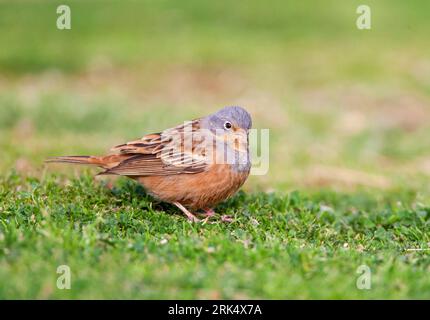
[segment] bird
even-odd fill
[[[80,164],[96,166],[104,170],[97,175],[114,175],[125,176],[135,180],[142,185],[147,192],[156,199],[172,204],[181,210],[189,220],[195,222],[206,221],[215,214],[214,207],[219,203],[233,196],[247,180],[251,167],[251,162],[249,148],[249,135],[252,125],[251,115],[243,108],[238,106],[227,106],[212,114],[189,121],[157,133],[148,134],[139,139],[113,147],[110,154],[103,156],[64,156],[49,158],[45,162]],[[234,221],[230,216],[222,215],[222,221]],[[205,219],[198,219],[197,214],[200,210],[201,214]]]

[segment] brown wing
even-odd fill
[[[112,174],[132,176],[170,175],[188,173],[188,174],[202,172],[206,170],[209,164],[207,160],[203,141],[197,133],[200,128],[200,120],[196,119],[183,125],[168,129],[160,133],[146,135],[142,139],[134,141],[114,147],[112,150],[118,152],[122,155],[130,155],[126,159],[122,161],[117,165],[103,172],[103,174]],[[190,143],[187,143],[187,137],[191,137]]]

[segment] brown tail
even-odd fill
[[[111,155],[96,157],[98,156],[63,156],[50,158],[44,161],[50,163],[69,163],[74,164],[95,165],[105,169],[110,169],[120,164],[124,160],[134,155],[126,154],[120,154],[118,155]]]
[[[78,164],[93,165],[104,166],[105,163],[103,162],[102,158],[98,157],[90,156],[62,156],[58,157],[55,157],[45,160],[45,162],[52,163],[69,163]]]

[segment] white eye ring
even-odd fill
[[[227,121],[224,123],[224,127],[227,131],[228,130],[232,128],[232,126],[231,122]]]

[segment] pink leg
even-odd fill
[[[210,208],[204,208],[205,214],[202,215],[205,216],[204,222],[207,222],[209,218],[214,216],[216,214],[214,210]],[[224,222],[232,222],[234,221],[233,217],[232,217],[228,215],[222,215],[221,217],[221,221]]]
[[[205,213],[202,215],[205,217],[211,217],[215,215],[216,214],[214,210],[210,208],[206,208],[204,209]]]
[[[182,205],[178,202],[174,202],[173,204],[177,206],[188,218],[190,221],[195,222],[199,222],[200,220],[190,212]]]
[[[204,221],[202,222],[207,223],[208,220],[216,214],[214,210],[210,208],[206,208],[202,210],[206,211],[205,212],[205,213],[201,215],[205,217],[206,218],[202,220]]]

